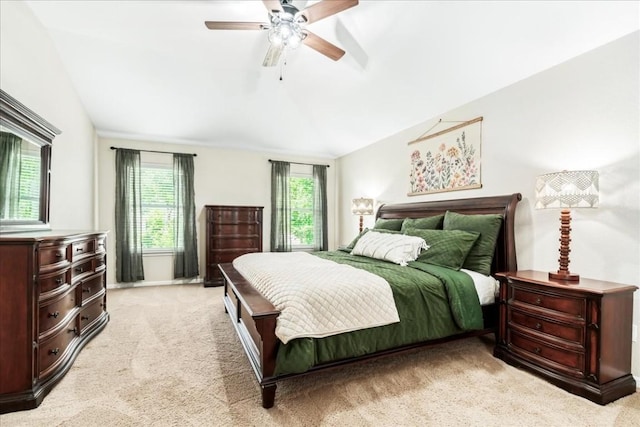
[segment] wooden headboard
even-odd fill
[[[451,200],[382,205],[377,211],[376,218],[417,218],[433,216],[443,214],[448,210],[462,214],[501,214],[504,219],[501,229],[499,233],[492,265],[491,273],[517,270],[517,263],[514,227],[516,206],[522,197],[520,193],[515,193],[510,195]]]

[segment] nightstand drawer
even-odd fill
[[[582,298],[573,298],[566,295],[554,295],[547,293],[539,292],[535,291],[528,287],[520,287],[517,282],[513,284],[512,293],[510,304],[522,304],[534,307],[547,309],[571,315],[579,318],[584,319],[586,315],[586,299]]]
[[[585,344],[585,328],[583,324],[573,324],[559,323],[530,314],[510,307],[508,314],[510,324],[514,327],[518,327],[527,329],[537,333],[542,333],[568,341],[583,348]]]
[[[547,365],[556,370],[561,370],[570,375],[579,378],[584,378],[585,362],[585,356],[583,352],[577,351],[573,351],[556,347],[511,330],[509,336],[509,346],[524,357],[534,362],[534,363]]]

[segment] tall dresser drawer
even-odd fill
[[[512,299],[511,304],[517,304],[519,303],[535,307],[543,308],[571,315],[580,318],[585,318],[586,314],[586,300],[583,298],[573,298],[566,296],[557,296],[545,293],[535,291],[530,288],[523,288],[513,284]]]
[[[76,301],[75,288],[68,287],[67,292],[44,305],[39,308],[40,336],[42,338],[46,337],[60,322],[67,320],[69,314],[73,312],[76,307]]]
[[[55,371],[56,365],[62,361],[67,355],[67,351],[69,346],[76,336],[78,336],[78,331],[75,325],[76,319],[74,315],[67,323],[57,334],[46,340],[40,343],[39,354],[39,371],[41,380],[45,378]]]
[[[259,247],[258,236],[256,235],[228,235],[226,236],[219,236],[211,237],[210,242],[210,249],[214,250],[218,249],[231,250],[238,248],[242,248],[248,251],[257,251]]]
[[[585,330],[584,326],[578,323],[572,324],[560,323],[545,319],[510,307],[509,310],[509,321],[512,327],[518,327],[538,333],[542,333],[565,340],[583,348],[585,344]]]
[[[228,223],[257,222],[259,221],[261,215],[261,211],[253,209],[243,209],[239,210],[233,209],[215,209],[210,211],[209,210],[208,219],[210,221]]]
[[[250,223],[216,223],[213,226],[213,232],[217,235],[259,235],[261,232],[261,224],[254,222]]]

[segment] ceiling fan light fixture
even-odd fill
[[[302,30],[300,23],[304,23],[304,19],[298,22],[291,13],[284,12],[272,15],[271,24],[268,34],[268,39],[271,44],[275,46],[294,49],[298,47],[306,35]]]

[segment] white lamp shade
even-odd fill
[[[372,215],[374,207],[373,203],[373,199],[367,198],[357,198],[352,200],[352,213],[355,215]]]
[[[551,208],[566,208],[585,207],[594,208],[598,206],[599,200],[599,176],[597,171],[563,171],[561,172],[551,173],[538,176],[536,182],[536,203],[535,207],[538,209]]]

